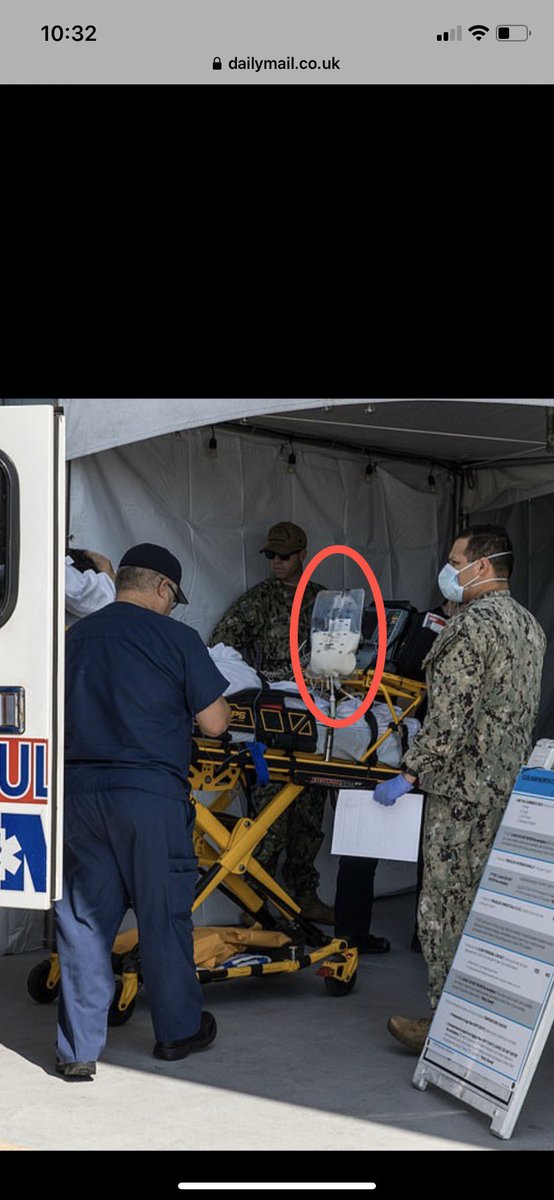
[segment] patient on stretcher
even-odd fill
[[[245,662],[238,651],[219,642],[215,647],[209,649],[210,656],[229,683],[224,696],[229,697],[246,690],[256,691],[269,688],[273,691],[286,693],[284,700],[285,708],[307,711],[295,680],[265,684],[253,668]],[[334,730],[333,758],[359,761],[374,739],[369,725],[364,717],[347,727]],[[379,761],[393,767],[399,767],[403,751],[399,733],[392,732],[379,749]],[[388,705],[375,701],[370,710],[377,723],[379,737],[390,726],[391,714]],[[336,717],[342,719],[352,714],[361,704],[360,698],[353,696],[345,696],[337,702]],[[324,691],[312,690],[311,694],[319,709],[326,715],[329,711],[329,698]],[[317,722],[317,745],[314,752],[323,755],[327,727],[321,722]],[[404,722],[410,745],[421,726],[416,718],[405,718]],[[230,729],[233,742],[252,741],[252,732]],[[394,708],[398,716],[401,708]]]

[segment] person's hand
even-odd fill
[[[379,803],[385,806],[393,806],[398,798],[412,790],[414,783],[406,778],[402,773],[382,783],[378,784],[374,791],[374,800]]]
[[[99,571],[107,573],[114,582],[115,580],[115,572],[111,561],[106,557],[97,552],[87,550],[86,553],[93,562]]]

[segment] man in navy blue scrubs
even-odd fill
[[[187,784],[193,715],[205,736],[220,736],[229,725],[230,711],[222,695],[227,685],[197,632],[168,616],[177,603],[188,603],[180,589],[181,565],[168,550],[150,543],[133,547],[123,556],[116,577],[116,600],[72,626],[66,638],[66,752],[63,899],[56,904],[57,941],[61,970],[57,1047],[59,1072],[67,1078],[91,1078],[106,1041],[108,1012],[115,989],[110,950],[130,898],[137,917],[143,974],[156,1037],[154,1056],[170,1061],[211,1044],[216,1034],[215,1017],[201,1009],[202,997],[194,966],[191,912],[198,869],[192,841],[194,814]]]

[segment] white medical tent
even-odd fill
[[[183,588],[190,602],[183,616],[206,640],[223,611],[243,591],[267,575],[267,563],[259,551],[269,526],[279,520],[296,520],[308,533],[308,557],[330,544],[346,544],[363,554],[374,570],[385,599],[409,600],[421,610],[442,601],[435,581],[457,527],[493,520],[507,526],[516,552],[512,591],[542,622],[550,641],[538,735],[554,737],[554,404],[539,400],[173,399],[126,399],[57,399],[66,412],[68,472],[68,526],[74,545],[103,552],[116,564],[125,550],[135,542],[152,541],[168,546],[183,563]],[[317,571],[316,578],[328,587],[367,586],[351,560],[333,556]],[[411,866],[386,863],[377,871],[376,892],[395,891],[413,884],[415,873]],[[332,902],[335,870],[326,842],[318,860],[323,898]],[[224,899],[206,902],[202,922],[235,919],[236,910]],[[8,949],[23,948],[12,935]],[[6,400],[4,404],[55,402]]]
[[[554,731],[554,407],[541,400],[388,400],[384,401],[237,399],[83,400],[62,400],[67,416],[67,451],[70,462],[70,528],[75,544],[103,550],[115,562],[134,541],[154,540],[168,545],[183,562],[185,590],[190,602],[184,618],[206,637],[229,603],[268,573],[259,549],[270,524],[279,519],[293,519],[307,529],[310,555],[332,543],[346,544],[364,554],[375,572],[385,598],[408,599],[419,608],[441,601],[435,582],[453,531],[463,522],[497,521],[506,525],[516,547],[512,592],[540,618],[551,643],[546,664],[539,733]],[[360,579],[350,560],[334,558],[324,562],[316,577],[329,587],[352,586]]]

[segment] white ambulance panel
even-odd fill
[[[64,589],[65,506],[64,424],[61,410],[48,406],[0,407],[0,907],[46,909],[61,895],[62,848]]]

